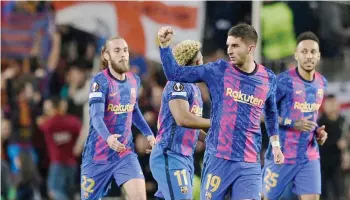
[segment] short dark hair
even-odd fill
[[[232,27],[228,32],[228,36],[232,36],[241,38],[244,42],[252,42],[255,44],[257,43],[258,39],[258,35],[254,27],[248,24],[242,23],[244,24],[239,24],[235,26]]]
[[[304,32],[300,34],[297,38],[297,45],[301,42],[305,40],[312,40],[318,43],[319,45],[319,39],[313,32],[309,31],[308,32]]]

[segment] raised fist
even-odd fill
[[[173,29],[169,26],[165,26],[167,27],[161,27],[158,31],[158,37],[160,44],[160,46],[164,48],[164,47],[168,47],[170,44],[172,37],[174,33]]]

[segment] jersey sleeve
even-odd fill
[[[201,82],[205,82],[209,84],[212,81],[214,81],[217,72],[218,67],[225,61],[220,60],[213,62],[193,67],[183,66],[178,65],[172,53],[171,49],[168,47],[166,48],[160,48],[160,53],[162,64],[163,69],[168,80],[171,81],[191,83]]]
[[[276,102],[278,105],[280,101],[285,97],[288,85],[288,81],[289,77],[284,75],[285,74],[282,74],[277,76],[276,97]]]
[[[186,101],[190,101],[189,100],[191,96],[191,92],[190,85],[183,83],[170,81],[167,85],[166,88],[166,93],[169,101],[175,99],[181,99]]]
[[[108,82],[106,78],[102,75],[98,75],[91,79],[89,94],[89,105],[93,104],[94,103],[101,103],[105,104],[106,98],[108,91]]]
[[[267,133],[269,137],[274,135],[278,135],[278,130],[279,126],[278,115],[276,100],[276,93],[277,83],[275,75],[271,75],[270,82],[270,88],[267,100],[264,108],[265,116],[265,121],[266,125]]]
[[[151,129],[147,123],[140,109],[139,110],[138,101],[138,95],[137,93],[137,98],[132,115],[132,121],[135,126],[139,129],[144,136],[147,136],[154,135]],[[135,74],[135,78],[137,81],[138,88],[142,87],[141,86],[141,83],[140,78],[136,75]]]
[[[322,77],[323,81],[323,85],[325,90],[327,90],[328,86],[328,82],[326,78],[324,77]]]

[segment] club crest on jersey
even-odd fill
[[[317,93],[320,98],[322,98],[324,95],[323,89],[318,89],[318,92]]]
[[[188,193],[188,189],[187,186],[182,186],[181,189],[181,193],[183,194],[187,194]]]
[[[96,82],[94,82],[91,87],[91,91],[94,92],[96,92],[99,88],[99,84]]]
[[[184,87],[183,84],[179,83],[175,83],[175,85],[173,87],[174,91],[180,92],[183,91]]]
[[[212,194],[210,192],[206,192],[205,195],[205,199],[207,200],[211,200],[212,198]]]
[[[89,197],[89,193],[85,192],[84,193],[84,198],[88,198]]]
[[[136,97],[136,88],[131,88],[131,89],[130,93],[132,97]]]

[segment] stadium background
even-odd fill
[[[2,199],[6,196],[13,197],[29,188],[22,182],[28,178],[26,174],[36,174],[31,177],[30,188],[35,188],[35,199],[47,199],[46,182],[49,163],[44,137],[37,125],[45,122],[43,103],[48,97],[59,96],[67,102],[62,108],[66,113],[77,116],[83,124],[82,132],[74,149],[79,164],[83,141],[88,131],[88,116],[87,107],[89,81],[92,75],[99,71],[99,51],[106,38],[117,35],[124,37],[130,46],[130,62],[132,71],[140,75],[143,80],[139,103],[144,116],[155,133],[157,119],[163,87],[166,82],[159,60],[156,35],[158,28],[164,25],[171,25],[176,31],[174,44],[186,39],[200,40],[203,44],[203,52],[205,63],[225,56],[227,30],[232,26],[241,22],[252,23],[259,31],[260,43],[255,59],[278,73],[295,65],[293,58],[296,36],[302,32],[311,30],[320,37],[322,60],[318,69],[329,81],[329,88],[326,95],[334,95],[335,98],[321,114],[332,126],[328,127],[329,139],[321,149],[323,176],[334,178],[321,183],[326,186],[325,194],[331,195],[322,199],[350,199],[350,127],[348,122],[340,128],[338,121],[343,118],[350,122],[350,2],[280,2],[276,1],[252,2],[202,2],[198,1],[188,2],[149,2],[145,1],[125,2],[21,2],[1,1],[1,152],[2,156],[1,167],[1,189]],[[137,152],[146,177],[147,191],[150,200],[156,189],[156,184],[152,178],[148,165],[149,156],[144,153],[148,143],[136,129],[133,131]],[[11,147],[18,147],[24,151],[34,150],[35,154],[34,160],[25,156],[11,160]],[[201,158],[205,147],[199,142],[196,154],[196,180],[199,184]],[[209,117],[210,109],[210,99],[205,86],[201,85],[204,103],[204,117]],[[120,191],[114,185],[108,195],[112,197],[120,196]],[[19,166],[19,172],[11,173],[12,163],[26,163]],[[79,170],[76,179],[76,193],[79,197]],[[328,116],[335,116],[335,122],[331,123]]]

